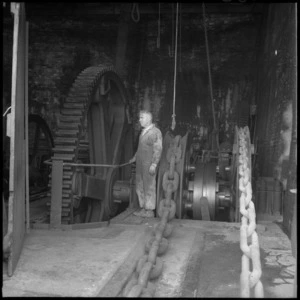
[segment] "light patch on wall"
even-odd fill
[[[154,79],[152,82],[152,95],[153,103],[152,101],[153,113],[153,118],[158,121],[159,117],[160,110],[162,105],[161,106],[162,98],[162,90],[163,92],[165,82],[162,82],[161,86],[158,86],[158,85]]]
[[[231,88],[228,88],[227,94],[226,97],[224,105],[225,103],[225,134],[229,129],[229,124],[228,122],[229,114],[231,110],[231,100],[232,92],[233,92]]]
[[[159,118],[159,116],[162,105],[162,100],[165,95],[166,91],[166,80],[162,80],[164,81],[161,83],[160,89],[157,90],[155,94],[154,101],[154,113],[154,117],[157,121]]]
[[[232,91],[229,87],[228,90],[225,102],[225,107],[226,117],[227,119],[231,106],[231,97]]]
[[[162,85],[162,95],[165,95],[166,91],[166,80],[163,80]]]
[[[197,116],[200,120],[201,107],[198,103],[197,108]]]
[[[282,119],[284,127],[280,132],[281,141],[283,146],[283,149],[281,154],[278,160],[278,162],[275,168],[276,176],[276,178],[282,182],[284,189],[286,189],[287,179],[285,175],[283,178],[282,171],[282,166],[284,162],[288,162],[290,153],[291,140],[292,136],[292,124],[293,120],[292,103],[290,102],[287,107],[285,111],[283,113]]]
[[[151,110],[150,98],[149,95],[150,91],[149,87],[146,87],[145,90],[143,102],[143,106],[142,109],[149,110]]]
[[[158,118],[161,107],[161,98],[157,93],[154,97],[154,104],[153,115],[155,120],[159,119]]]

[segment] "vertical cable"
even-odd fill
[[[173,51],[174,47],[174,3],[172,3],[172,36],[171,51],[171,57],[173,57],[174,51],[173,53],[174,49]]]
[[[209,50],[207,33],[206,22],[205,10],[205,6],[204,1],[202,6],[203,8],[203,19],[205,36],[205,40],[207,57],[208,70],[209,78],[210,93],[211,101],[212,108],[213,120],[214,131],[218,130],[217,129],[215,114],[214,104],[213,93],[212,81],[211,74],[210,63]],[[219,148],[218,142],[218,138],[216,138],[217,149],[218,148]]]
[[[171,125],[172,130],[174,130],[176,125],[175,116],[175,108],[176,90],[176,84],[177,66],[177,51],[178,27],[178,17],[179,3],[177,3],[176,18],[176,28],[175,45],[175,51],[174,68],[174,82],[173,87],[174,85],[173,96],[173,106],[172,123],[172,127]]]
[[[180,18],[179,25],[180,23],[179,28],[180,28],[179,37],[179,71],[181,74],[182,70],[182,45],[181,41],[182,37],[181,39],[182,34],[181,36],[182,24],[182,7],[181,9],[182,4],[180,4]]]

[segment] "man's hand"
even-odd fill
[[[155,175],[156,169],[156,165],[155,164],[151,164],[150,168],[149,169],[150,176],[151,174],[152,176]]]
[[[128,163],[132,163],[131,164],[135,162],[136,162],[136,157],[134,157],[128,161],[130,162]]]

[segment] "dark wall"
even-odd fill
[[[105,61],[115,63],[115,57],[120,17],[102,19],[101,16],[63,17],[52,16],[40,17],[36,15],[29,18],[29,94],[30,110],[43,116],[53,131],[55,130],[60,107],[77,75],[85,68]],[[219,15],[206,15],[211,74],[214,102],[221,142],[226,140],[232,141],[240,103],[253,101],[256,69],[256,44],[259,22],[258,17],[249,14]],[[173,101],[174,77],[175,13],[172,17],[172,4],[165,3],[171,14],[162,14],[159,29],[156,16],[141,15],[138,23],[129,18],[128,40],[125,61],[126,76],[124,80],[131,96],[133,119],[138,132],[138,110],[144,107],[151,108],[155,120],[164,132],[171,126]],[[203,18],[202,14],[181,14],[178,30],[178,55],[176,93],[176,116],[177,126],[186,129],[192,126],[196,128],[203,124],[212,130],[212,115]],[[200,119],[196,117],[196,108],[199,104],[201,108]],[[160,34],[160,47],[157,46],[158,30]],[[6,48],[5,53],[10,53]],[[10,69],[6,64],[5,69]]]
[[[233,140],[233,130],[240,114],[242,103],[246,102],[248,105],[254,101],[255,91],[257,36],[260,23],[260,16],[228,14],[224,15],[206,15],[208,41],[213,94],[216,115],[220,137],[220,142]],[[204,123],[212,130],[212,113],[209,84],[208,66],[203,21],[203,15],[181,14],[178,41],[177,79],[176,86],[176,116],[177,126],[185,128],[198,127]],[[156,20],[148,20],[145,30],[146,46],[143,50],[143,55],[138,58],[141,62],[141,76],[137,78],[135,94],[138,95],[135,108],[148,107],[154,112],[155,119],[164,131],[171,126],[174,88],[174,72],[175,58],[172,50],[172,20],[171,15],[161,16],[160,29]],[[200,119],[196,117],[197,105],[201,107]],[[160,31],[160,47],[157,46],[158,30]],[[249,117],[249,108],[245,114]],[[173,44],[175,44],[175,36],[173,36]]]
[[[30,21],[29,30],[29,103],[31,110],[40,114],[46,119],[52,130],[55,130],[57,119],[61,105],[67,95],[72,84],[81,71],[89,66],[96,65],[104,61],[114,63],[115,47],[117,31],[117,22],[108,24],[103,23],[99,18],[61,18],[53,17],[34,18]]]
[[[250,123],[252,133],[258,148],[256,175],[274,177],[281,180],[286,191],[284,202],[285,226],[290,227],[293,196],[288,190],[296,186],[296,41],[295,4],[289,3],[265,4],[266,9],[263,14],[210,14],[205,17],[207,28],[213,95],[220,139],[221,143],[227,141],[232,144],[235,124],[244,125],[248,124],[251,105],[257,105],[256,124]],[[29,111],[42,115],[53,132],[56,129],[60,108],[74,80],[84,68],[104,62],[115,63],[116,49],[120,18],[115,15],[111,17],[91,16],[30,16],[29,24]],[[170,13],[161,15],[160,28],[156,16],[141,15],[137,23],[128,17],[128,38],[124,66],[126,75],[123,79],[131,98],[133,119],[137,133],[139,128],[138,121],[138,110],[144,107],[152,110],[155,120],[164,133],[171,126],[173,101],[174,75],[175,13],[172,16],[172,3],[163,3]],[[212,131],[212,117],[206,47],[203,18],[202,14],[183,14],[179,18],[179,27],[176,96],[176,115],[177,127],[184,130],[193,128],[197,133],[202,125]],[[12,15],[8,14],[4,17],[3,28],[3,98],[8,104],[10,95],[13,24]],[[197,106],[201,108],[197,117]],[[158,31],[160,35],[158,48]]]
[[[297,147],[296,128],[296,48],[296,12],[294,3],[277,3],[268,5],[267,9],[265,13],[261,32],[258,65],[257,90],[256,103],[257,101],[257,119],[256,134],[258,149],[257,167],[260,176],[274,177],[281,181],[285,192],[283,202],[284,225],[289,232],[292,219],[292,212],[295,199],[295,195],[290,193],[290,189],[296,188],[296,170],[297,162],[296,151]]]
[[[3,84],[3,92],[2,99],[3,97],[2,105],[3,113],[10,105],[11,88],[12,66],[12,56],[13,34],[13,18],[7,17],[3,19],[3,36],[2,34],[3,40],[3,67],[2,71],[3,77],[2,76]]]

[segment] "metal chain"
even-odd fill
[[[238,134],[239,154],[238,169],[239,175],[240,207],[240,212],[242,215],[241,219],[240,238],[240,247],[243,253],[241,261],[242,267],[240,278],[240,296],[243,298],[250,298],[250,289],[254,288],[254,298],[264,298],[264,293],[263,286],[260,280],[262,274],[258,236],[255,230],[256,228],[256,220],[255,207],[252,201],[251,170],[251,151],[250,136],[248,127],[243,128],[239,128]],[[252,263],[252,271],[249,270],[250,264],[250,258]],[[247,239],[251,238],[251,243],[249,246]]]
[[[135,270],[130,277],[122,293],[124,297],[153,297],[155,292],[155,287],[153,283],[149,281],[157,278],[161,275],[163,268],[163,261],[159,256],[164,254],[168,248],[168,241],[167,239],[171,234],[173,230],[173,226],[169,223],[175,216],[176,210],[176,206],[175,202],[172,198],[172,194],[177,191],[179,184],[179,175],[176,169],[176,163],[179,162],[181,157],[180,136],[176,136],[168,151],[167,159],[170,164],[169,169],[164,173],[162,185],[165,195],[165,199],[163,199],[159,202],[159,206],[157,212],[159,217],[161,218],[159,223],[154,226],[154,231],[152,232],[152,236],[145,245],[145,250],[146,254],[141,257],[136,263]]]

